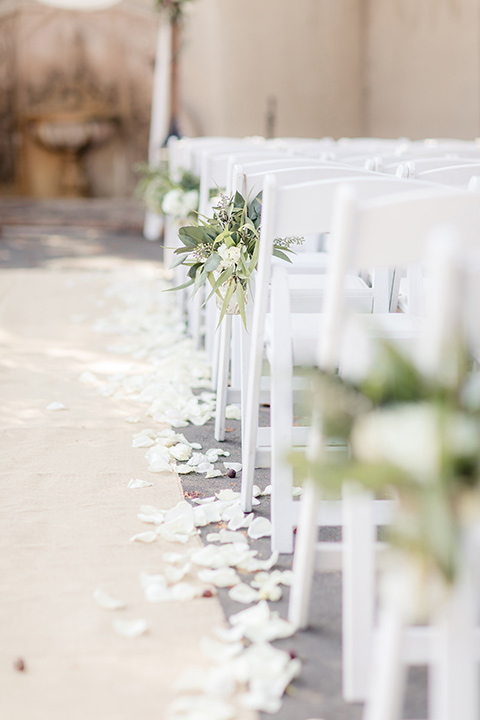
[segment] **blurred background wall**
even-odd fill
[[[179,126],[184,134],[295,136],[461,137],[472,138],[480,134],[480,0],[251,0],[193,0],[189,6],[181,41]],[[153,0],[127,0],[109,10],[89,13],[55,10],[29,0],[0,0],[0,192],[44,196],[87,194],[99,196],[129,196],[136,181],[131,165],[147,157],[153,66],[158,19]]]

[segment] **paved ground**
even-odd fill
[[[159,262],[161,258],[161,245],[144,240],[140,234],[141,212],[135,203],[129,205],[129,217],[136,220],[121,226],[118,204],[105,202],[89,205],[88,201],[70,204],[52,203],[42,204],[0,199],[0,216],[4,221],[0,236],[0,267],[46,267],[51,260],[81,255],[93,261],[108,257],[121,260],[145,259]],[[310,629],[286,641],[281,644],[303,660],[302,675],[276,717],[280,720],[306,720],[311,717],[326,720],[361,720],[362,706],[345,704],[341,697],[341,598],[339,573],[317,577],[314,584]],[[425,672],[417,670],[410,677],[404,718],[426,718],[425,701]],[[226,477],[205,481],[204,476],[187,475],[182,478],[184,491],[205,496],[226,486]],[[201,428],[190,426],[183,431],[189,439],[199,441],[206,447],[214,447],[212,422]],[[240,446],[239,423],[230,420],[227,425],[232,429],[224,446],[231,451],[232,460],[240,460]],[[233,604],[223,592],[220,599],[227,615],[238,610],[238,604]],[[256,482],[262,487],[269,483],[269,471],[259,471]],[[269,542],[257,541],[259,552],[269,556]],[[275,608],[286,615],[287,599],[286,595]],[[281,567],[290,567],[291,557],[282,556]],[[268,515],[268,502],[263,501],[260,511]],[[233,480],[232,484],[238,490],[238,480]]]

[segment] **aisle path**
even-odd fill
[[[126,401],[102,398],[92,387],[79,381],[81,373],[92,368],[101,374],[112,370],[112,356],[105,353],[105,338],[95,338],[90,323],[109,309],[102,306],[102,292],[110,278],[107,258],[93,269],[82,258],[50,263],[45,269],[0,270],[0,558],[0,717],[10,720],[146,720],[163,718],[166,705],[173,697],[172,685],[186,666],[198,662],[198,642],[213,626],[225,623],[217,599],[202,599],[187,603],[147,604],[139,582],[139,571],[158,572],[161,568],[161,554],[173,548],[159,539],[154,547],[128,541],[139,530],[136,515],[142,503],[171,508],[182,496],[180,485],[173,472],[153,476],[154,487],[137,490],[126,489],[130,478],[151,479],[142,454],[131,449],[132,427],[124,420],[136,410]],[[116,617],[147,619],[148,633],[133,640],[117,636],[112,629],[112,612],[97,607],[91,595],[97,587],[126,602],[128,608],[116,611]],[[56,411],[45,409],[53,401],[64,403],[68,409]],[[14,671],[15,658],[24,659],[26,672]]]

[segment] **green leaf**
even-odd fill
[[[173,269],[177,267],[183,263],[185,259],[185,258],[178,254],[176,258],[175,257],[170,265],[170,269]]]
[[[191,286],[194,284],[194,280],[192,279],[179,286],[176,286],[172,288],[168,288],[164,290],[164,292],[168,292],[181,290]]]
[[[247,325],[245,307],[245,294],[244,289],[241,283],[237,283],[237,296],[238,306],[241,317],[244,324],[245,329],[247,329]]]
[[[213,272],[218,266],[220,264],[221,258],[217,253],[213,253],[213,254],[209,256],[204,264],[204,268],[207,273],[209,272]]]
[[[259,241],[255,242],[255,247],[250,261],[248,270],[250,275],[256,268],[258,260],[259,250]]]
[[[183,243],[188,245],[195,246],[200,243],[208,242],[209,238],[203,227],[195,226],[183,226],[179,229],[178,234],[180,239]]]
[[[285,253],[284,251],[277,248],[278,249],[274,249],[273,254],[274,256],[279,258],[287,262],[291,263],[292,261]]]
[[[213,279],[213,275],[209,275],[209,280],[212,287],[212,290],[210,294],[207,299],[207,302],[213,295],[213,294],[217,293],[223,283],[224,284],[233,274],[233,266],[225,270],[219,277],[215,282]]]
[[[188,272],[188,276],[193,279],[196,277],[197,270],[201,267],[201,263],[195,263],[195,264],[191,266],[189,271]]]
[[[197,292],[199,288],[205,285],[207,278],[207,274],[203,268],[202,267],[197,273],[195,277],[194,286],[194,292]]]
[[[232,282],[228,287],[224,298],[220,314],[219,322],[218,323],[217,328],[219,327],[222,321],[225,316],[228,306],[233,295],[236,287],[236,283]]]

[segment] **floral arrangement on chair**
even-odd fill
[[[188,171],[183,170],[177,183],[172,179],[169,172],[167,163],[163,162],[157,167],[152,167],[148,165],[140,165],[137,170],[143,175],[137,186],[137,195],[141,197],[147,208],[152,212],[162,215],[168,215],[177,220],[184,221],[196,215],[198,208],[200,183],[198,177]]]
[[[322,417],[322,431],[325,444],[332,438],[343,439],[349,449],[348,459],[332,461],[325,452],[315,459],[309,459],[306,454],[292,454],[290,460],[303,478],[309,477],[319,482],[324,492],[338,493],[347,479],[383,496],[391,492],[399,499],[399,509],[389,537],[393,545],[413,559],[420,576],[442,582],[443,587],[451,585],[458,575],[462,540],[466,529],[480,518],[480,374],[467,372],[468,364],[463,353],[458,351],[456,379],[454,383],[422,374],[412,361],[387,344],[381,344],[372,370],[362,383],[353,384],[335,374],[315,371],[313,396],[315,406]]]
[[[185,7],[188,3],[193,1],[191,0],[156,0],[158,9],[162,12],[168,13],[169,20],[171,24],[178,24],[182,19],[185,12]]]
[[[220,308],[220,323],[227,313],[239,313],[246,325],[245,307],[250,287],[250,277],[256,268],[258,259],[261,215],[261,192],[250,201],[237,192],[231,196],[220,193],[212,218],[200,218],[198,224],[181,227],[179,231],[179,238],[183,245],[174,251],[178,257],[171,267],[183,264],[189,267],[188,274],[189,280],[177,290],[194,285],[194,293],[208,282],[211,286],[211,292],[207,300],[214,294],[218,296]],[[292,252],[291,245],[303,242],[303,238],[291,237],[283,239],[276,239],[274,245],[274,255],[290,262],[287,253]]]

